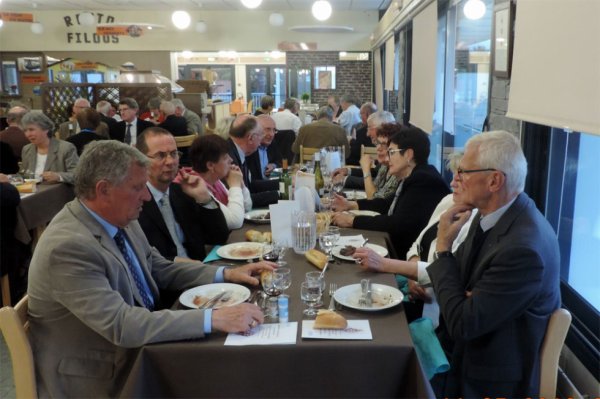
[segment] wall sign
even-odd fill
[[[67,43],[72,44],[119,44],[119,37],[115,34],[99,34],[98,32],[76,31],[70,31],[66,33]],[[68,29],[73,29],[88,28],[87,26],[83,26],[80,22],[79,17],[79,13],[74,15],[65,15],[63,18],[64,23]],[[94,15],[96,24],[111,23],[115,23],[115,17],[110,15],[105,14],[98,12],[93,12],[90,14]]]

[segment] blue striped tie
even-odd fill
[[[150,293],[147,292],[142,283],[142,279],[145,277],[139,273],[134,264],[130,256],[125,244],[125,233],[123,229],[119,229],[117,233],[114,237],[114,241],[115,241],[126,262],[133,277],[136,286],[146,308],[153,310],[154,306],[150,298]]]

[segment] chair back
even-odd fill
[[[294,159],[294,154],[292,150],[292,146],[296,138],[296,133],[292,130],[280,130],[276,133],[271,145],[274,145],[278,150],[282,156],[282,159],[288,159],[289,162],[292,163]]]
[[[248,101],[247,106],[247,113],[249,114],[253,114],[254,110],[253,109],[253,100],[249,100],[251,101]]]
[[[363,144],[361,146],[361,159],[364,154],[365,154],[377,156],[377,151],[376,147],[368,147]]]
[[[192,135],[180,136],[174,136],[176,142],[177,148],[185,148],[190,147],[192,143],[197,136],[197,134],[190,134]]]
[[[555,398],[558,370],[558,364],[559,358],[568,330],[570,326],[572,317],[569,311],[560,307],[551,315],[541,349],[540,363],[541,367],[540,374],[540,384],[539,397],[546,398]]]
[[[0,329],[3,335],[9,351],[11,358],[13,377],[16,390],[16,397],[21,398],[37,398],[37,392],[33,356],[30,342],[27,335],[27,331],[29,327],[27,316],[28,308],[28,297],[26,294],[17,304],[15,307],[6,306],[0,309]]]
[[[299,160],[300,163],[302,164],[308,161],[311,161],[315,153],[320,151],[320,148],[305,147],[302,145],[300,145]]]

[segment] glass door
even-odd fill
[[[276,109],[284,104],[286,97],[286,70],[284,65],[247,65],[246,69],[247,87],[247,99],[252,101],[252,114],[260,105],[261,98],[265,95],[271,95],[274,99]]]

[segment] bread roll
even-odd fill
[[[345,329],[347,326],[347,320],[341,315],[333,311],[329,310],[319,310],[315,320],[313,328],[318,329]]]
[[[246,240],[253,242],[266,243],[270,243],[272,239],[272,235],[271,232],[267,232],[263,233],[259,231],[251,229],[245,232],[245,236]]]
[[[328,259],[327,255],[320,251],[315,249],[311,249],[305,253],[305,256],[309,262],[316,266],[318,268],[322,270],[324,268],[328,261]]]

